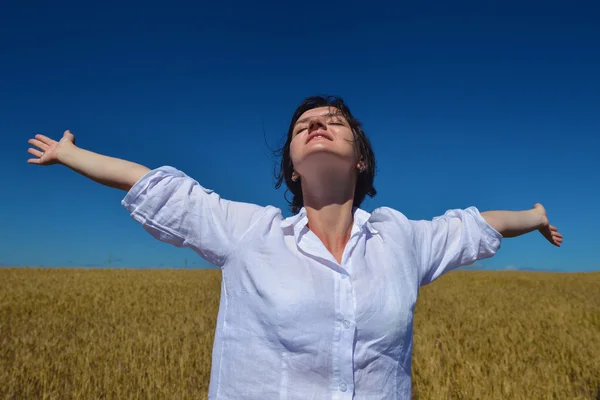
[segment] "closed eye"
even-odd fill
[[[298,130],[294,133],[294,136],[300,134],[300,132],[304,131],[306,128],[302,128]]]
[[[328,124],[337,125],[346,126],[345,121],[339,118],[333,118],[327,121]]]

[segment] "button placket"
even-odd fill
[[[353,370],[354,368],[353,362],[354,342],[355,331],[353,322],[355,314],[352,290],[352,282],[346,274],[342,273],[339,283],[340,305],[338,320],[339,338],[340,338],[338,350],[339,352],[339,364],[338,369],[339,373],[338,390],[342,392],[352,391],[354,374]],[[347,272],[349,266],[347,262],[342,266]]]

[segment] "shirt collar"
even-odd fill
[[[369,221],[371,214],[357,207],[353,207],[352,211],[354,215],[354,223],[360,230],[367,229],[371,234],[375,235],[379,233],[372,225]],[[282,229],[290,227],[294,227],[294,231],[298,231],[305,227],[308,220],[306,213],[305,207],[302,207],[300,211],[296,215],[289,217],[285,219],[281,222],[281,227]]]

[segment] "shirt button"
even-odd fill
[[[347,386],[343,381],[341,384],[340,382],[339,389],[343,392],[345,392],[347,390]]]
[[[351,325],[349,321],[348,320],[344,320],[343,323],[344,328],[348,329],[350,326]]]

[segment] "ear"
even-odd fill
[[[357,168],[361,173],[365,171],[366,169],[366,164],[363,157],[361,155],[360,160],[357,164]]]

